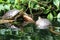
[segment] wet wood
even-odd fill
[[[14,21],[15,20],[5,20],[1,19],[0,22],[0,24],[5,23],[10,23]]]

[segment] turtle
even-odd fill
[[[18,17],[23,16],[24,21],[26,21],[28,23],[32,21],[33,21],[31,17],[29,17],[29,15],[21,9],[22,10],[13,9],[11,10],[10,10],[3,15],[2,18],[2,19],[6,19],[11,20],[11,19],[15,21],[16,21]],[[8,26],[12,23],[9,24],[10,23],[7,24]],[[23,21],[22,25],[24,23]],[[11,28],[12,28],[12,27],[11,26]],[[15,27],[14,26],[14,28],[15,28]]]
[[[24,14],[27,15],[27,13],[23,12],[22,8],[21,10],[13,9],[11,10],[10,10],[3,15],[2,18],[3,19],[14,19],[15,17],[15,19],[20,16]]]
[[[51,33],[56,34],[56,35],[60,35],[60,33],[59,32],[56,32],[54,31],[54,26],[53,27],[51,21],[46,18],[43,18],[39,16],[38,18],[38,20],[36,20],[36,25],[37,26],[36,29],[40,30],[38,31],[41,37],[42,36],[42,37],[45,36],[46,37],[47,34],[49,37]],[[46,34],[46,35],[45,34]],[[43,35],[43,36],[42,35]]]
[[[18,14],[20,13],[20,10],[14,9],[8,11],[8,12],[7,12],[2,16],[2,20],[11,20],[11,19],[14,19],[15,16],[17,16],[17,17],[15,18],[16,19],[17,17],[21,15]],[[12,25],[11,23],[5,23],[5,24],[8,28],[11,27]],[[10,26],[8,27],[8,26]],[[18,16],[17,15],[18,15]]]

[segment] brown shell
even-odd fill
[[[10,11],[6,12],[7,13],[3,15],[2,18],[3,19],[10,19],[19,13],[20,11],[16,9],[12,9],[14,10],[8,10]]]

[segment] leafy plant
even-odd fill
[[[20,10],[20,9],[23,9],[24,10],[24,12],[27,12],[27,14],[32,15],[32,16],[34,19],[37,19],[38,15],[42,17],[44,17],[50,20],[50,21],[53,21],[54,20],[54,18],[57,18],[57,21],[60,22],[60,13],[59,13],[60,12],[60,0],[0,0],[0,14],[1,16],[6,13],[8,11],[13,9],[17,9]],[[33,30],[35,29],[35,26],[32,26],[32,24],[24,27],[24,31],[21,31],[21,30],[16,30],[16,31],[14,31],[10,29],[2,29],[0,28],[0,40],[6,40],[7,38],[10,37],[12,40],[39,40],[40,37],[39,38],[38,31]],[[21,23],[20,23],[20,18],[19,18],[19,21],[14,22],[12,24],[16,25],[16,26],[22,26],[20,25]],[[60,40],[60,39],[57,38],[58,40]],[[55,24],[55,23],[52,23]],[[59,28],[56,28],[59,29]],[[21,29],[19,28],[19,29]],[[7,36],[9,36],[7,37]],[[15,37],[13,38],[13,37]],[[57,23],[58,24],[58,23]],[[3,25],[3,24],[2,25]],[[24,24],[23,24],[24,25]],[[1,27],[1,26],[0,26]],[[35,38],[35,39],[34,38]]]
[[[49,13],[47,17],[51,22],[53,20],[53,16],[52,13]]]
[[[58,9],[59,9],[60,5],[59,7],[60,1],[60,0],[53,0],[54,6],[55,4]]]

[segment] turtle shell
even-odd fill
[[[20,12],[20,10],[14,9],[12,10],[7,11],[9,12],[5,12],[7,13],[3,15],[2,18],[3,19],[10,19],[16,15]]]
[[[39,17],[37,21],[36,22],[37,28],[40,29],[47,29],[51,24],[51,22],[47,19]]]

